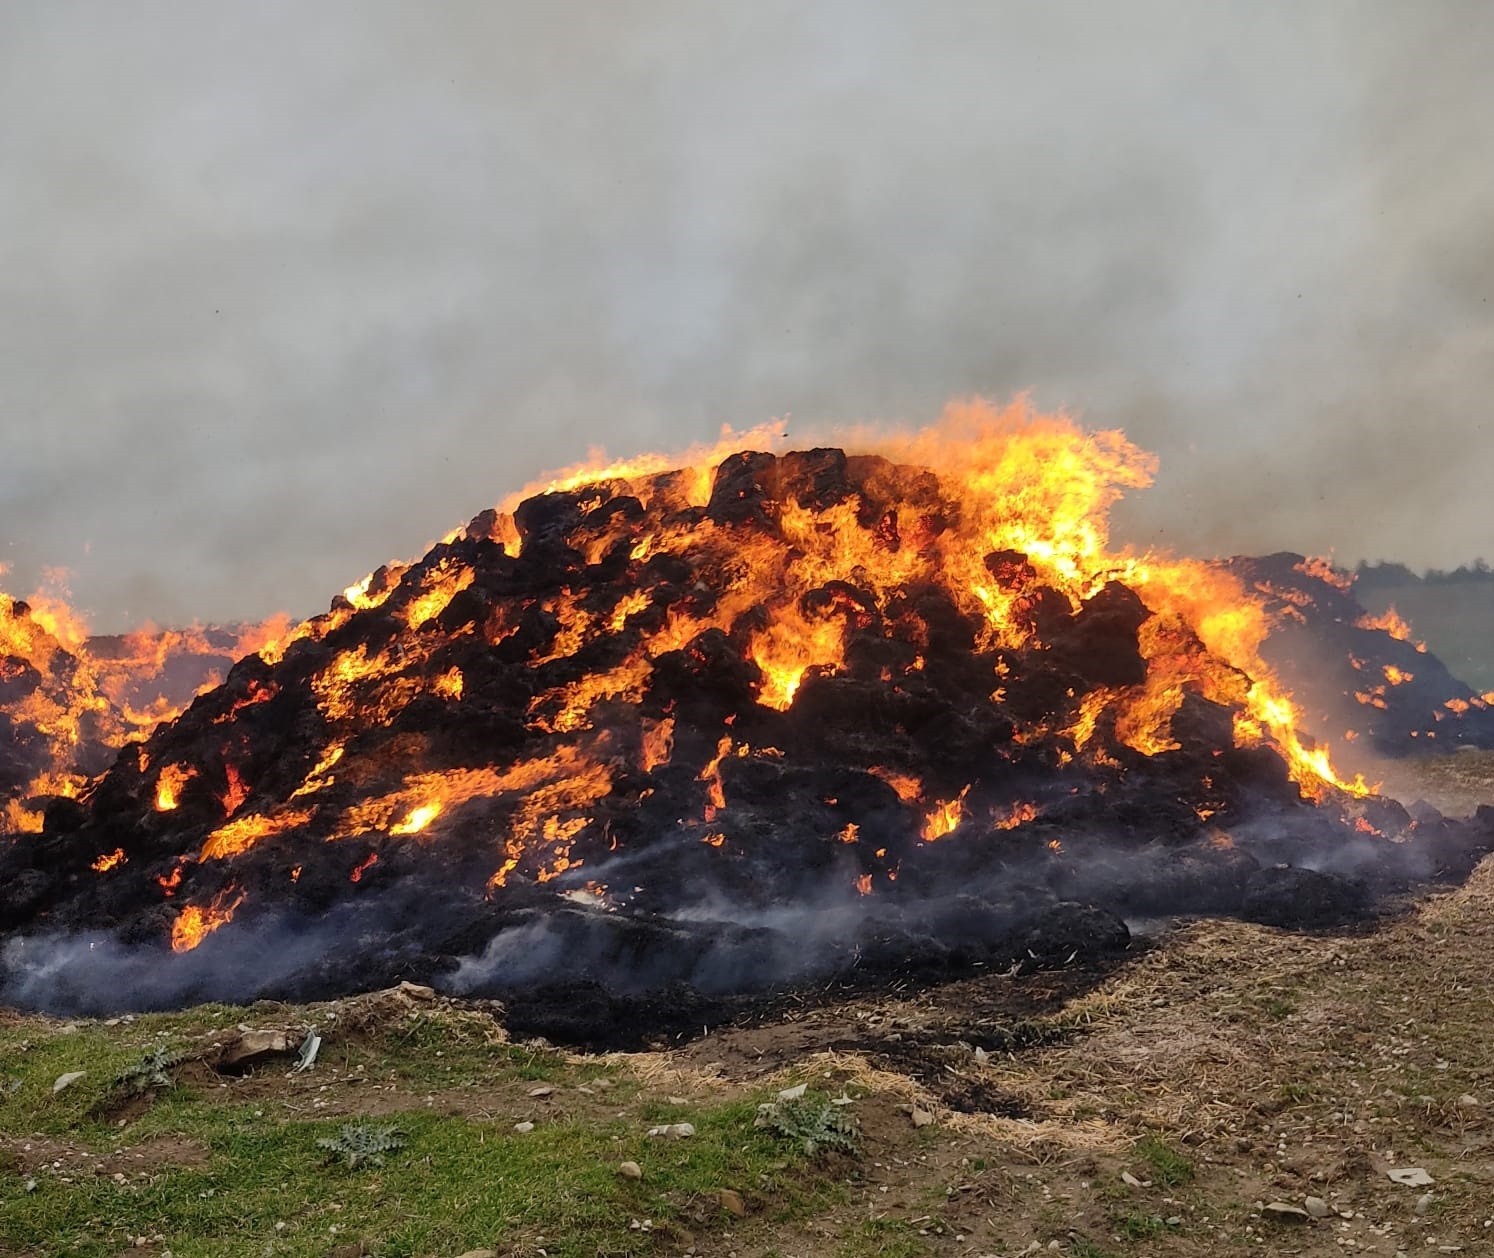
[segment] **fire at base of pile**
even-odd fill
[[[250,656],[176,721],[125,751],[84,801],[54,801],[43,834],[15,840],[0,858],[5,998],[75,1012],[215,999],[318,998],[410,979],[508,999],[519,1023],[564,1039],[617,1042],[702,1023],[796,983],[1094,963],[1127,947],[1127,920],[1184,912],[1234,913],[1285,926],[1328,926],[1358,920],[1412,880],[1461,875],[1494,841],[1494,813],[1466,823],[1406,809],[1337,774],[1261,655],[1273,623],[1262,599],[1218,567],[1109,551],[1104,514],[1122,488],[1147,484],[1150,462],[1117,433],[1083,434],[1065,420],[972,411],[948,430],[887,451],[916,463],[831,449],[709,457],[680,472],[653,466],[593,473],[478,519],[412,565],[381,569],[281,646]]]

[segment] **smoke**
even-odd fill
[[[848,0],[723,6],[446,3],[192,4],[8,6],[0,18],[0,271],[1,557],[22,589],[49,563],[74,569],[74,593],[106,630],[139,620],[306,614],[382,559],[418,553],[426,540],[592,444],[623,452],[711,437],[722,422],[926,420],[953,394],[1017,392],[1129,432],[1164,457],[1161,485],[1123,517],[1132,536],[1194,552],[1328,551],[1450,566],[1490,548],[1483,502],[1494,269],[1485,237],[1494,205],[1494,87],[1485,69],[1494,11],[1480,3],[1204,7],[1191,3],[865,6]]]

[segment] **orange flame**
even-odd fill
[[[92,869],[96,872],[103,873],[118,867],[128,860],[123,848],[116,848],[113,852],[99,856],[92,864]]]
[[[230,763],[225,765],[226,789],[220,800],[226,817],[231,817],[245,801],[249,792],[249,787],[244,781],[236,766]]]
[[[1412,641],[1412,631],[1410,626],[1394,607],[1390,606],[1382,613],[1378,615],[1365,614],[1355,623],[1359,629],[1383,631],[1399,641]]]
[[[183,871],[187,862],[185,858],[179,860],[168,875],[157,876],[156,881],[162,889],[165,897],[169,898],[173,897],[183,878]]]
[[[234,896],[234,889],[231,885],[222,892],[207,906],[186,905],[172,926],[171,943],[172,950],[179,953],[195,949],[207,936],[232,920],[235,912],[245,899],[245,893],[241,892]]]
[[[965,814],[964,799],[969,790],[968,785],[954,799],[937,804],[927,816],[922,831],[922,837],[925,842],[932,842],[947,835],[957,828]]]
[[[995,828],[1003,830],[1015,829],[1038,817],[1039,811],[1035,803],[1023,802],[1015,805],[1006,813],[995,820]]]
[[[186,783],[197,776],[197,771],[194,767],[178,764],[171,764],[164,767],[158,776],[154,807],[158,811],[172,811],[178,807],[181,792]]]
[[[253,813],[232,820],[212,832],[205,841],[200,856],[204,860],[227,859],[241,854],[266,838],[305,825],[313,815],[308,811],[291,810],[272,816]]]

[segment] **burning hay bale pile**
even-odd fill
[[[1409,879],[1463,871],[1494,839],[1494,824],[1420,820],[1336,771],[1262,653],[1274,621],[1263,597],[1226,568],[1111,551],[1104,517],[1123,489],[1148,483],[1151,461],[1117,433],[1083,433],[1066,420],[973,410],[942,430],[859,455],[821,448],[776,456],[756,451],[584,473],[471,522],[412,565],[382,568],[280,644],[240,660],[224,684],[121,755],[84,801],[55,800],[42,834],[13,842],[0,858],[7,997],[76,1009],[270,995],[313,999],[408,979],[505,999],[532,1026],[582,1039],[629,1010],[657,1029],[825,976],[943,975],[979,966],[1066,965],[1126,947],[1124,917],[1214,911],[1307,926],[1349,921]]]
[[[1353,577],[1321,561],[1290,553],[1257,558],[1234,558],[1223,566],[1263,600],[1274,627],[1262,653],[1279,675],[1292,678],[1307,727],[1318,741],[1346,757],[1372,752],[1387,757],[1452,750],[1459,747],[1494,748],[1494,692],[1482,694],[1452,676],[1444,664],[1411,636],[1410,627],[1392,610],[1374,617],[1353,597]]]
[[[163,630],[148,627],[127,635],[89,636],[81,620],[59,599],[43,595],[24,601],[0,593],[0,836],[41,830],[43,806],[49,797],[76,797],[109,766],[121,746],[179,714],[195,694],[218,685],[235,661],[289,627],[284,619],[251,628]]]

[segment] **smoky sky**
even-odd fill
[[[48,565],[70,569],[73,595],[99,625],[309,613],[381,560],[405,556],[535,476],[603,444],[614,455],[686,443],[783,415],[790,433],[867,420],[922,423],[954,396],[1015,394],[1127,432],[1163,458],[1158,485],[1121,509],[1122,536],[1198,554],[1289,549],[1447,565],[1494,551],[1488,500],[1494,292],[1494,7],[1484,3],[831,3],[301,3],[19,2],[0,8],[0,542],[5,587],[24,593]]]

